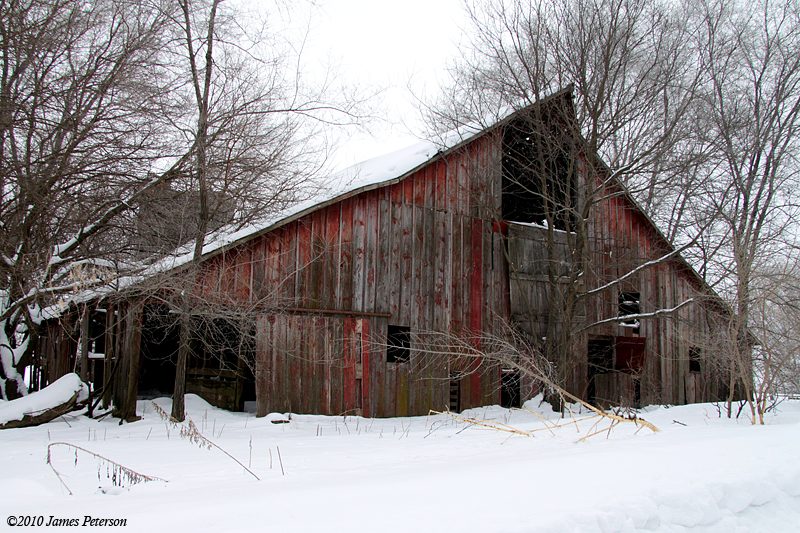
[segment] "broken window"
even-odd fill
[[[569,229],[573,216],[572,211],[577,199],[572,141],[570,137],[558,123],[541,110],[519,118],[505,127],[503,137],[503,150],[502,215],[504,220],[544,225],[549,219],[557,229]]]
[[[637,315],[641,313],[640,300],[640,293],[636,292],[620,292],[618,297],[619,309],[619,316]],[[620,322],[623,327],[629,327],[633,328],[633,333],[637,335],[640,331],[640,324],[638,319],[634,318]]]
[[[387,335],[387,363],[405,363],[410,361],[410,328],[406,326],[389,325]]]
[[[701,350],[696,347],[691,347],[689,350],[689,371],[693,373],[701,373]]]

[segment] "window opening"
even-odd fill
[[[619,309],[619,316],[623,317],[629,315],[636,315],[641,313],[640,298],[640,293],[636,292],[620,292],[618,297]],[[640,330],[640,324],[639,320],[634,318],[629,320],[622,321],[621,324],[624,327],[628,327],[633,328],[631,333],[639,334]]]
[[[701,373],[701,350],[696,347],[691,347],[689,350],[689,371],[693,373]]]
[[[387,335],[387,363],[405,363],[410,361],[410,327],[404,326],[389,325]]]

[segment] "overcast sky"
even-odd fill
[[[326,54],[339,61],[342,73],[349,79],[377,87],[392,87],[384,93],[384,106],[390,118],[399,123],[391,129],[387,127],[373,128],[373,138],[364,137],[350,141],[336,159],[345,166],[413,144],[418,139],[409,133],[409,129],[419,130],[419,125],[415,124],[418,114],[411,90],[418,93],[424,90],[433,93],[444,76],[445,66],[457,53],[464,25],[464,15],[460,0],[408,0],[398,1],[364,0],[319,0],[320,9],[316,16],[310,31],[312,53],[324,58]]]

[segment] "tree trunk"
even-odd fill
[[[176,366],[176,372],[171,417],[178,421],[181,422],[185,419],[185,400],[186,378],[187,363],[190,346],[190,317],[188,305],[183,305],[180,320],[179,345]]]

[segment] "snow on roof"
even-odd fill
[[[327,181],[326,185],[312,197],[240,228],[233,229],[223,228],[207,236],[201,255],[206,256],[227,247],[269,231],[337,200],[360,192],[388,184],[401,178],[429,161],[444,149],[442,145],[429,141],[421,141],[405,148],[357,164],[335,173]],[[153,274],[169,271],[188,263],[193,258],[193,242],[176,250],[169,256],[151,265],[142,275],[146,277]],[[458,137],[450,137],[454,142],[458,142]]]

